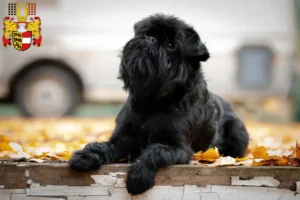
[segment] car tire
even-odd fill
[[[81,100],[81,92],[79,84],[77,80],[66,69],[55,66],[39,66],[41,67],[36,67],[26,72],[17,81],[14,93],[14,99],[16,104],[20,110],[23,116],[30,117],[40,117],[44,118],[55,117],[60,117],[72,114]]]

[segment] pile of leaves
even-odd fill
[[[0,120],[0,160],[5,161],[29,161],[41,163],[46,162],[65,162],[69,160],[73,151],[82,149],[87,143],[95,141],[106,141],[108,140],[115,125],[114,119],[75,119],[69,118],[71,119],[4,119]]]
[[[71,118],[67,119],[0,119],[0,161],[25,161],[41,163],[46,162],[65,162],[69,160],[73,151],[81,149],[89,142],[98,141],[106,141],[108,140],[115,125],[114,118],[96,119],[78,119]],[[204,165],[212,167],[217,166],[243,165],[262,166],[300,166],[300,143],[295,142],[300,140],[300,125],[296,124],[269,124],[250,121],[245,123],[251,139],[247,153],[244,158],[236,158],[220,155],[217,148],[211,148],[204,152],[198,152],[194,154],[191,164]]]
[[[206,165],[210,167],[221,166],[235,166],[239,165],[250,166],[291,166],[300,167],[300,143],[296,142],[296,147],[288,151],[276,150],[271,150],[267,151],[267,149],[263,146],[253,149],[251,153],[249,153],[246,157],[240,158],[233,158],[229,156],[224,156],[220,155],[217,148],[211,148],[202,153],[202,151],[198,152],[193,155],[193,159],[190,164],[202,165]]]

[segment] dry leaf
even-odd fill
[[[300,159],[296,158],[294,158],[290,160],[290,164],[291,166],[300,167]]]
[[[240,165],[238,164],[237,164],[235,159],[229,156],[225,157],[222,157],[218,158],[215,162],[211,164],[207,164],[207,166],[212,167],[221,166],[225,166]]]
[[[25,157],[27,161],[38,162],[48,162],[65,161],[69,160],[72,152],[83,148],[87,143],[95,141],[106,141],[108,140],[115,125],[115,119],[73,119],[68,119],[51,120],[37,119],[4,119],[0,120],[0,159],[8,159],[15,160]],[[251,139],[248,149],[244,158],[237,158],[233,160],[229,157],[221,157],[216,148],[211,148],[204,152],[198,152],[194,154],[192,164],[205,165],[200,163],[214,163],[210,166],[239,165],[268,166],[276,165],[277,166],[300,166],[300,142],[294,143],[300,140],[299,130],[300,126],[293,124],[289,125],[271,124],[250,121],[246,121],[246,126],[249,131]]]
[[[298,140],[296,143],[296,150],[295,148],[296,156],[299,160],[300,158],[300,143]]]
[[[25,152],[19,152],[15,154],[9,154],[9,157],[13,159],[18,159],[22,158],[29,159],[31,157],[30,154],[29,154]]]
[[[269,158],[266,148],[263,146],[260,147],[255,149],[254,150],[252,153],[255,159],[256,158],[260,158],[266,160],[270,159]]]
[[[194,154],[193,156],[193,160],[205,161],[209,162],[213,162],[220,157],[219,153],[217,148],[209,148],[209,149],[202,153],[202,151],[200,151]]]
[[[60,158],[60,160],[67,161],[70,159],[72,154],[70,152],[66,151],[57,153],[56,152],[56,156]]]
[[[253,159],[252,166],[274,166],[274,163],[278,161],[277,160],[271,159],[269,160],[262,160],[258,162],[254,160]]]
[[[198,161],[202,158],[202,156],[203,152],[201,151],[198,152],[193,155],[193,160]]]
[[[202,154],[202,159],[205,160],[215,160],[219,158],[220,156],[218,150],[218,148],[214,147],[216,148],[210,148]]]
[[[23,147],[19,144],[14,142],[10,142],[9,145],[12,149],[14,152],[23,152]]]
[[[35,158],[31,158],[27,161],[31,162],[42,163],[46,161],[44,160]]]
[[[8,151],[13,152],[13,149],[9,144],[10,141],[8,137],[4,135],[0,135],[0,152],[4,151]]]
[[[9,159],[10,157],[8,156],[12,153],[7,151],[2,151],[0,154],[0,159]]]
[[[290,159],[286,157],[282,157],[281,159],[280,157],[276,164],[279,166],[288,166],[290,161]]]
[[[249,160],[251,160],[252,162],[253,156],[246,156],[248,157],[236,158],[235,157],[236,162],[241,162]]]
[[[249,160],[244,160],[236,162],[238,165],[249,166],[251,166],[253,161],[252,159],[247,159]]]

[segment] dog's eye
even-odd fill
[[[174,45],[172,43],[168,42],[166,42],[166,45],[167,49],[172,50],[174,49]]]

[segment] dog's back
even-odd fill
[[[249,137],[246,129],[243,123],[239,117],[235,114],[230,104],[220,97],[214,94],[211,94],[211,98],[215,101],[219,108],[220,116],[218,120],[217,132],[211,146],[218,147],[220,153],[225,156],[240,157],[244,156],[246,150],[248,145]]]

